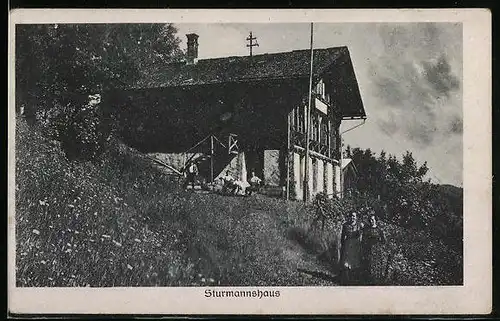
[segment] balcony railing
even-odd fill
[[[328,144],[311,139],[310,139],[309,143],[309,147],[311,151],[313,151],[322,155],[328,156],[329,154],[328,148]],[[294,130],[291,130],[291,137],[292,143],[300,147],[305,148],[306,144],[306,137],[305,133]],[[337,159],[338,161],[340,155],[339,151],[332,151],[333,154],[330,155],[330,158]]]

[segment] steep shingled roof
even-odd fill
[[[295,51],[249,56],[237,56],[207,59],[201,59],[195,64],[188,64],[184,62],[172,63],[156,68],[134,84],[130,84],[129,89],[145,89],[218,84],[237,82],[247,82],[277,79],[304,79],[310,76],[310,50],[295,50]],[[313,74],[316,78],[330,72],[330,78],[335,87],[333,97],[338,102],[342,109],[342,115],[346,118],[353,118],[366,117],[356,78],[350,58],[348,48],[344,46],[321,49],[314,49]]]
[[[310,50],[297,50],[296,51],[256,55],[252,57],[246,56],[238,56],[208,59],[200,59],[196,64],[174,63],[163,66],[131,86],[134,88],[153,88],[210,84],[232,82],[244,82],[265,79],[276,79],[309,77],[310,65]],[[314,75],[320,74],[340,56],[344,54],[348,54],[347,47],[336,47],[332,48],[314,50]]]

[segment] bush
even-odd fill
[[[463,283],[461,240],[453,231],[458,231],[459,219],[453,219],[454,215],[444,210],[440,211],[430,207],[401,207],[395,210],[394,204],[389,204],[366,193],[355,193],[342,199],[328,199],[323,195],[319,193],[312,205],[308,207],[308,223],[299,224],[289,230],[289,238],[294,240],[310,253],[315,254],[320,261],[329,265],[334,273],[338,272],[335,264],[338,260],[340,242],[339,238],[344,216],[354,210],[358,212],[359,219],[367,223],[367,208],[373,208],[379,218],[379,225],[386,235],[388,243],[379,245],[373,250],[375,254],[372,258],[372,274],[376,279],[376,284],[395,285],[442,285],[459,284]],[[420,225],[415,223],[418,217],[436,217],[435,222],[425,229]],[[401,218],[411,217],[409,224],[401,224]],[[444,222],[453,223],[452,226],[444,226]],[[321,221],[322,215],[324,219],[324,227]]]
[[[69,160],[90,160],[95,159],[103,153],[105,145],[108,140],[110,132],[105,123],[103,122],[99,107],[95,102],[90,101],[77,111],[73,111],[62,114],[59,123],[59,136],[64,150]]]
[[[53,100],[51,105],[40,108],[35,115],[35,120],[38,128],[48,137],[61,143],[61,146],[68,160],[88,161],[97,159],[104,151],[110,136],[111,131],[110,124],[106,123],[104,119],[100,104],[100,96],[96,95],[86,96],[78,94],[60,94]]]

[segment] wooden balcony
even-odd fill
[[[329,146],[323,142],[319,142],[310,138],[309,145],[309,149],[314,152],[318,154],[324,155],[326,157],[335,159],[339,160],[339,151],[331,151],[332,154],[329,155]],[[294,145],[305,149],[306,143],[306,137],[305,133],[293,130],[292,129],[291,133],[291,145],[294,146]]]

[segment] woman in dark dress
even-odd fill
[[[381,256],[381,249],[378,245],[386,242],[386,238],[385,234],[378,224],[374,211],[372,210],[369,214],[369,223],[363,230],[362,250],[364,274],[365,283],[370,284],[375,284],[377,280],[381,278],[383,272]]]
[[[348,221],[342,225],[341,240],[340,269],[341,269],[341,280],[342,284],[347,285],[355,284],[359,277],[359,273],[362,266],[361,247],[363,223],[359,222],[356,212],[352,212],[349,216]]]

